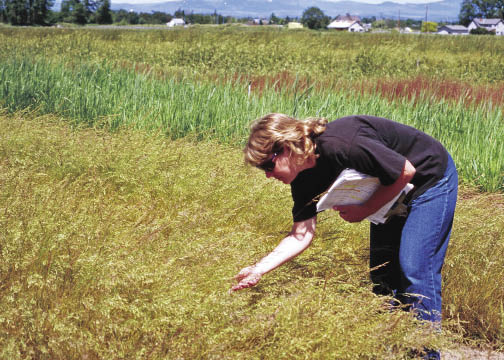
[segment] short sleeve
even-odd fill
[[[319,158],[317,161],[317,165],[313,168],[305,170],[299,174],[291,184],[291,190],[293,202],[294,202],[292,210],[293,220],[295,222],[303,221],[313,217],[317,214],[316,201],[327,189],[335,179],[341,170],[330,167],[324,159]]]
[[[293,221],[297,222],[309,219],[316,215],[316,204],[314,200],[317,196],[316,185],[313,180],[313,176],[306,176],[306,174],[300,174],[291,185],[291,192],[294,204],[292,210]]]
[[[293,221],[296,222],[304,221],[313,217],[317,214],[316,203],[314,202],[309,202],[303,205],[302,203],[296,203],[295,201],[295,203],[292,210]]]

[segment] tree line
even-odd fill
[[[461,24],[466,26],[470,24],[473,19],[478,18],[499,18],[504,20],[504,0],[463,0],[460,11],[459,15],[459,19]]]
[[[63,0],[61,4],[61,10],[58,12],[51,10],[54,4],[54,0],[0,0],[0,22],[7,23],[13,25],[22,25],[26,26],[35,25],[51,25],[60,22],[66,22],[79,24],[94,23],[100,23],[105,24],[113,22],[112,15],[110,8],[110,0],[100,0],[96,1],[90,0]]]
[[[52,10],[55,0],[0,0],[0,22],[16,25],[53,25],[59,23],[70,23],[82,25],[89,24],[116,24],[127,25],[150,24],[165,24],[173,18],[183,18],[187,24],[210,24],[243,23],[250,22],[252,18],[237,18],[229,16],[224,16],[215,12],[211,14],[197,14],[180,9],[176,11],[173,15],[158,11],[149,13],[121,10],[113,11],[110,7],[110,0],[62,0],[60,12]],[[319,8],[312,7],[305,10],[301,18],[289,17],[281,18],[272,13],[269,18],[260,20],[257,25],[269,24],[284,25],[292,21],[300,21],[305,26],[311,29],[325,28],[332,19],[323,13]],[[392,28],[397,25],[397,21],[392,19],[377,19],[375,17],[361,19],[367,23],[373,23],[373,27],[380,28]],[[421,21],[407,19],[400,22],[400,26],[420,27]]]
[[[9,23],[13,25],[47,25],[47,22],[51,15],[51,8],[53,4],[53,0],[0,0],[0,20],[5,23]]]
[[[178,10],[172,15],[163,12],[139,13],[124,10],[112,11],[110,5],[110,0],[62,0],[60,12],[52,10],[55,0],[0,0],[0,22],[16,25],[52,25],[58,23],[72,23],[82,25],[93,23],[98,24],[164,24],[170,21],[173,17],[182,18],[188,23],[195,24],[220,24],[236,22],[246,23],[250,18],[236,18],[229,16],[224,16],[215,12],[211,14],[201,14],[187,13],[183,10]],[[463,0],[459,15],[460,23],[467,26],[474,18],[497,18],[504,19],[504,0]],[[310,7],[304,11],[300,20],[305,26],[311,29],[321,29],[326,27],[332,19],[325,15],[322,10],[316,7]],[[392,28],[398,25],[402,27],[407,26],[414,28],[421,26],[422,20],[402,20],[398,23],[392,19],[383,19],[377,20],[375,17],[361,19],[366,23],[372,23],[374,28]],[[279,18],[273,13],[265,23],[283,25],[298,18]]]
[[[16,25],[28,26],[33,25],[53,25],[57,23],[71,23],[80,25],[91,24],[119,24],[123,25],[152,24],[165,24],[173,18],[183,18],[186,22],[196,24],[221,24],[235,22],[246,22],[248,19],[239,19],[229,16],[224,16],[215,12],[211,14],[201,14],[187,13],[183,10],[177,10],[173,15],[158,11],[147,13],[143,12],[139,13],[123,10],[111,10],[110,0],[63,0],[59,11],[52,10],[55,0],[0,0],[0,22]]]

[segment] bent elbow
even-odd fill
[[[416,173],[416,169],[413,165],[409,160],[406,160],[404,171],[404,177],[408,179],[408,181],[412,179]]]

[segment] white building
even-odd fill
[[[469,34],[469,32],[468,28],[462,25],[445,25],[438,28],[437,34],[445,35],[448,34],[461,35],[465,35]]]
[[[469,32],[473,29],[480,28],[484,28],[489,31],[493,31],[498,35],[504,35],[504,21],[498,18],[492,19],[475,18],[469,25],[468,28],[468,32]]]
[[[165,24],[169,27],[182,26],[186,25],[185,24],[185,21],[183,19],[179,18],[174,18],[169,22]]]
[[[301,23],[297,22],[289,22],[288,25],[288,29],[302,29],[303,27],[303,25]]]
[[[364,28],[361,24],[360,21],[348,20],[333,20],[327,27],[328,29],[332,29],[341,31],[358,32],[364,32]]]

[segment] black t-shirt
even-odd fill
[[[357,115],[340,118],[329,123],[325,131],[314,139],[319,156],[314,167],[300,172],[291,184],[291,189],[294,205],[292,210],[294,222],[306,220],[316,215],[316,203],[311,201],[322,193],[326,191],[343,169],[352,168],[362,173],[378,177],[382,185],[390,185],[396,181],[403,170],[406,159],[416,168],[416,172],[411,182],[416,188],[412,199],[417,197],[441,178],[446,170],[448,154],[445,148],[436,140],[423,132],[412,127],[383,118]]]

